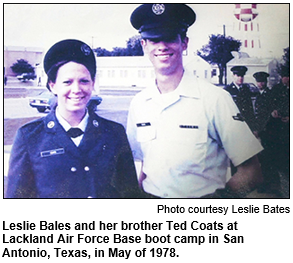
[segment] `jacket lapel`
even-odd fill
[[[72,155],[77,158],[82,158],[81,154],[76,146],[67,134],[56,118],[55,111],[51,111],[45,118],[44,120],[45,130],[49,137],[50,136],[51,136],[52,146],[50,147],[56,147],[56,149],[63,148],[66,154],[68,154]]]
[[[85,131],[84,136],[78,148],[79,148],[81,152],[88,152],[92,150],[94,148],[100,150],[103,146],[102,139],[103,131],[102,133],[103,127],[103,125],[100,120],[98,116],[94,113],[89,113],[89,118],[87,126]]]

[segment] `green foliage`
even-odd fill
[[[141,44],[141,37],[138,35],[130,38],[127,42],[127,46],[128,54],[131,54],[131,56],[143,56],[143,52]]]
[[[211,35],[208,44],[204,46],[198,51],[197,50],[197,55],[204,59],[205,60],[209,63],[218,65],[220,71],[219,80],[219,84],[223,84],[223,80],[224,70],[226,69],[226,65],[233,57],[231,53],[233,51],[239,51],[239,50],[241,46],[241,42],[232,38],[233,37],[226,37],[223,35],[217,34],[219,35]]]
[[[99,47],[95,49],[92,50],[97,54],[98,57],[107,56],[111,56],[111,52],[103,48]]]
[[[17,62],[12,65],[11,68],[13,72],[17,74],[30,73],[35,73],[35,71],[32,65],[29,64],[28,61],[27,61],[23,59],[19,59],[21,60],[17,60]]]
[[[109,51],[103,48],[99,47],[95,49],[94,50],[98,57],[105,56],[143,56],[143,53],[142,48],[140,42],[140,36],[135,36],[128,39],[126,48],[118,47],[114,47],[112,51]]]
[[[281,74],[281,76],[285,74],[289,75],[290,69],[290,47],[289,47],[285,49],[284,50],[284,55],[283,55],[281,63],[278,63],[277,67],[277,71],[280,76]]]

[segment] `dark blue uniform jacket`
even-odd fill
[[[25,125],[18,130],[11,153],[8,177],[8,187],[6,197],[9,198],[134,198],[141,197],[141,193],[138,186],[132,154],[129,145],[124,128],[122,125],[104,119],[100,117],[93,112],[89,114],[88,124],[83,138],[78,148],[56,119],[54,110],[45,117]]]
[[[256,131],[257,130],[257,126],[254,114],[253,104],[251,99],[252,95],[249,86],[245,83],[241,85],[240,90],[236,87],[236,86],[232,81],[232,83],[224,88],[224,89],[230,93],[241,114],[252,131]]]

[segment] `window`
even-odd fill
[[[127,78],[127,77],[128,73],[127,75],[128,71],[126,70],[120,70],[120,78]]]
[[[98,70],[97,73],[98,78],[102,78],[103,76],[103,70]]]
[[[145,78],[146,77],[146,73],[145,70],[138,70],[138,77],[141,78]]]
[[[205,77],[203,78],[207,79],[208,77],[208,71],[206,70],[204,71],[204,75]]]
[[[217,70],[216,69],[212,69],[212,77],[216,76],[217,74]]]
[[[108,78],[114,78],[115,76],[115,70],[108,70]]]

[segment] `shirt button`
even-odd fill
[[[76,167],[72,167],[71,170],[71,172],[76,172],[77,170],[77,168]]]
[[[168,197],[168,194],[166,193],[163,194],[164,197]]]
[[[87,173],[90,169],[88,166],[85,166],[84,169]]]

